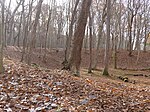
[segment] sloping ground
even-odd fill
[[[43,52],[40,52],[40,49],[35,49],[31,59],[32,59],[32,63],[36,63],[39,66],[52,69],[61,68],[62,64],[61,64],[63,60],[64,54],[63,52],[56,52],[56,50],[51,50],[51,52],[47,51],[46,61],[47,62],[43,61],[44,50]],[[22,56],[21,49],[16,47],[10,46],[8,46],[7,49],[4,50],[5,57],[11,59],[19,61],[21,60],[21,54]],[[24,60],[25,62],[26,60],[26,56]]]
[[[68,72],[64,71],[57,70],[51,70],[42,68],[38,68],[30,67],[21,63],[12,61],[12,63],[6,64],[5,67],[6,70],[4,75],[0,75],[0,112],[20,112],[18,111],[25,112],[36,112],[40,111],[45,112],[150,112],[150,86],[140,86],[131,84],[129,85],[126,83],[116,81],[112,81],[112,79],[105,77],[96,77],[94,78],[90,76],[81,76],[80,78],[71,76]]]
[[[144,52],[141,51],[140,53],[138,63],[137,60],[137,55],[138,55],[137,51],[133,51],[133,56],[131,57],[128,56],[128,52],[124,50],[119,50],[117,54],[118,55],[117,64],[118,68],[125,69],[132,69],[137,70],[146,69],[150,69],[150,51]],[[44,51],[41,51],[40,53],[40,49],[36,49],[33,54],[32,57],[32,62],[38,64],[39,66],[48,68],[52,69],[61,68],[62,66],[62,64],[61,64],[64,60],[64,51],[61,49],[59,49],[59,53],[58,51],[57,53],[55,49],[49,50],[47,50],[47,53],[46,62],[43,62],[43,58],[42,58]],[[21,60],[21,50],[19,48],[11,46],[7,46],[9,47],[4,51],[6,57],[9,57],[13,59],[20,60]],[[87,68],[88,68],[89,62],[89,51],[87,51],[83,50],[82,55],[82,67]],[[98,66],[96,67],[100,68],[103,68],[104,60],[104,50],[101,49],[99,55]],[[113,60],[112,53],[110,53],[110,64],[109,64],[112,69],[113,67]],[[93,49],[93,64],[94,62],[95,56],[95,52]]]

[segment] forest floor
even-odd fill
[[[112,57],[110,63],[110,77],[106,77],[102,76],[103,58],[103,50],[101,50],[98,66],[98,70],[94,70],[92,74],[87,73],[89,53],[87,51],[82,53],[82,64],[81,77],[75,77],[69,74],[71,72],[59,69],[62,67],[61,62],[62,64],[64,54],[63,51],[56,52],[56,50],[52,50],[47,52],[47,56],[46,63],[42,61],[41,54],[38,49],[34,54],[33,63],[35,63],[39,66],[29,66],[23,63],[19,63],[21,55],[20,49],[13,47],[8,47],[4,54],[6,58],[4,60],[5,67],[5,71],[4,75],[0,75],[0,111],[13,112],[19,112],[17,111],[26,112],[35,112],[39,111],[46,112],[150,112],[150,71],[148,67],[150,67],[150,52],[143,53],[143,52],[140,53],[140,57],[138,63],[136,63],[137,53],[133,52],[133,57],[128,57],[126,51],[118,51],[118,69],[113,69]]]
[[[138,54],[138,52],[134,50],[131,57],[128,56],[128,52],[124,50],[121,50],[117,52],[117,68],[125,70],[127,69],[130,70],[146,70],[144,69],[150,70],[150,51],[145,52],[141,51],[139,54],[139,58],[137,62]],[[32,57],[32,63],[35,63],[40,66],[43,67],[51,69],[56,69],[56,68],[60,69],[62,67],[62,63],[64,60],[64,54],[65,56],[63,49],[56,50],[56,49],[47,50],[47,54],[46,58],[44,62],[43,61],[44,49],[42,52],[40,49],[36,49],[33,54]],[[3,50],[6,52],[4,53],[6,58],[15,59],[20,61],[21,59],[21,49],[16,47],[10,46],[6,48],[8,49]],[[87,50],[83,50],[82,55],[82,62],[81,64],[82,68],[88,68],[89,64],[89,59],[90,59],[89,55],[89,51]],[[104,62],[104,51],[102,48],[99,53],[99,58],[97,68],[103,68]],[[110,68],[113,68],[113,56],[111,51],[110,54],[110,62],[109,64]],[[93,49],[93,61],[95,58],[95,53],[96,53]]]

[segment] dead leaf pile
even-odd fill
[[[68,72],[60,70],[52,70],[41,68],[30,67],[21,63],[17,63],[12,65],[5,65],[6,70],[4,75],[0,75],[0,111],[13,112],[59,112],[109,112],[146,112],[150,111],[150,87],[142,87],[138,86],[134,87],[128,86],[123,83],[104,82],[100,82],[80,77],[81,78],[71,76]]]

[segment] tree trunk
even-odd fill
[[[102,33],[105,20],[106,16],[106,4],[103,9],[103,13],[102,11],[103,15],[102,13],[102,18],[101,22],[99,26],[98,39],[98,41],[96,51],[95,62],[93,68],[94,69],[96,69],[98,62],[98,57],[100,46],[102,35],[104,33]]]
[[[0,22],[0,73],[3,73],[4,72],[3,61],[3,44],[4,30],[4,12],[5,4],[5,0],[3,0],[1,4],[2,4],[1,12],[1,16],[2,18]]]
[[[145,53],[146,51],[146,45],[148,37],[147,32],[147,26],[145,24],[145,28],[144,35],[145,33],[144,45],[144,49],[143,49]]]
[[[14,17],[18,9],[22,2],[22,0],[20,0],[13,12],[11,17],[9,21],[10,22],[9,29],[10,32],[8,40],[8,45],[12,44],[11,43],[11,41],[13,37],[13,33],[14,21]]]
[[[9,23],[8,19],[9,13],[7,13],[5,21],[6,21],[5,24],[5,29],[4,42],[4,47],[7,47],[7,28],[9,27]],[[11,1],[13,0],[11,0],[9,1],[8,10],[10,10]]]
[[[77,6],[78,6],[80,0],[76,0],[76,1],[74,9],[72,13],[71,22],[69,28],[69,35],[67,36],[66,43],[65,57],[65,60],[63,60],[68,62],[70,52],[71,48],[71,42],[72,38],[73,34],[72,36],[73,32],[73,27],[74,23],[77,10]]]
[[[116,34],[114,37],[114,46],[113,53],[114,65],[114,69],[117,69],[117,40],[118,36]]]
[[[30,4],[29,2],[29,10],[27,18],[27,21],[25,18],[25,14],[23,14],[23,20],[24,18],[23,23],[23,30],[24,28],[23,32],[24,30],[23,35],[23,47],[22,51],[21,62],[23,62],[25,56],[27,44],[27,39],[29,32],[29,28],[30,30],[29,25],[31,21],[32,11],[33,0],[32,0]]]
[[[48,36],[49,30],[49,26],[51,18],[51,11],[49,7],[49,15],[47,23],[46,33],[45,38],[44,48],[45,52],[44,51],[43,61],[46,62],[46,55],[47,43],[48,38],[49,34]]]
[[[36,16],[32,27],[31,34],[31,38],[29,51],[28,56],[28,62],[27,62],[30,66],[31,62],[31,60],[32,56],[31,58],[33,51],[34,47],[35,49],[36,38],[36,34],[37,26],[39,21],[41,10],[43,0],[39,0],[37,8]]]
[[[84,47],[84,52],[86,53],[88,46],[88,34],[89,30],[88,25],[86,29],[86,34],[84,39],[84,43],[83,41],[84,45],[83,44]]]
[[[110,13],[111,3],[109,0],[107,0],[107,19],[106,23],[107,33],[106,42],[105,51],[104,64],[104,68],[103,75],[104,75],[108,76],[109,74],[108,70],[109,58],[109,52],[110,38],[110,15],[111,17]]]
[[[71,52],[71,56],[69,60],[69,67],[73,67],[71,66],[75,67],[75,75],[79,76],[80,75],[80,71],[81,57],[82,46],[85,33],[85,29],[87,21],[88,16],[89,14],[90,8],[92,1],[93,0],[83,0],[82,3],[82,9],[81,9],[77,23],[77,27],[74,34],[74,38],[73,43],[74,41],[73,46],[73,48]]]
[[[24,9],[24,4],[25,0],[22,0],[22,9],[21,13],[19,27],[18,34],[17,38],[18,36],[17,41],[17,46],[20,47],[20,41],[21,31],[23,19]]]
[[[92,20],[90,12],[89,13],[89,26],[90,32],[89,43],[90,57],[90,62],[88,70],[88,73],[92,73],[92,45],[93,41],[92,36]]]

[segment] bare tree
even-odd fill
[[[5,0],[2,0],[1,3],[2,6],[1,11],[1,16],[2,18],[0,22],[0,73],[3,73],[4,72],[3,61],[3,44],[4,30],[4,12],[5,4]]]
[[[90,34],[89,39],[89,43],[90,57],[90,62],[88,70],[88,73],[92,73],[92,41],[93,43],[92,35],[93,37],[92,32],[93,32],[92,27],[92,20],[93,22],[91,14],[89,11],[89,24]]]
[[[85,33],[85,29],[87,21],[88,16],[89,14],[90,8],[92,1],[93,0],[83,0],[82,3],[81,7],[82,7],[79,15],[77,23],[77,27],[74,34],[74,38],[73,43],[74,41],[73,46],[73,48],[71,52],[71,56],[70,57],[68,66],[71,67],[75,67],[75,75],[79,76],[80,75],[80,71],[81,57],[82,46]]]
[[[108,70],[109,58],[109,51],[110,37],[110,16],[111,16],[110,12],[111,6],[111,2],[108,0],[107,1],[107,19],[106,23],[107,31],[107,36],[106,41],[105,52],[104,61],[105,61],[104,65],[104,69],[103,74],[104,75],[108,76],[109,74]]]
[[[22,0],[18,1],[20,2],[17,2],[17,6],[16,7],[12,13],[11,18],[10,16],[9,23],[10,23],[9,26],[9,38],[7,38],[8,42],[8,46],[9,44],[10,46],[11,40],[13,37],[13,33],[14,29],[13,31],[14,25],[14,18],[17,11],[22,2]]]
[[[20,43],[21,33],[22,29],[21,31],[23,25],[21,24],[23,23],[24,11],[25,10],[24,7],[25,7],[24,4],[25,0],[22,0],[22,4],[20,5],[22,5],[22,9],[20,17],[20,21],[18,30],[17,39],[17,46],[20,47]],[[15,42],[14,41],[14,43],[15,43]]]
[[[67,36],[66,45],[65,56],[65,58],[64,63],[66,60],[68,64],[69,53],[70,54],[71,45],[71,41],[73,34],[73,26],[75,21],[75,17],[77,12],[77,7],[79,3],[80,0],[76,0],[75,6],[73,11],[72,14],[71,21],[69,27],[69,35]]]
[[[143,51],[146,52],[146,48],[147,40],[149,36],[149,33],[150,31],[148,31],[149,29],[148,30],[149,21],[150,7],[149,8],[150,5],[149,0],[144,0],[144,46]]]
[[[45,46],[45,52],[43,57],[43,61],[46,61],[46,52],[47,44],[47,40],[49,35],[48,34],[49,30],[49,26],[51,18],[51,10],[49,6],[49,16],[47,22],[46,30],[45,41],[44,48]]]
[[[37,7],[37,10],[35,19],[32,27],[31,34],[31,38],[29,51],[28,56],[28,63],[30,66],[31,62],[31,58],[33,50],[33,48],[35,48],[36,37],[36,33],[37,27],[39,21],[41,10],[41,8],[43,0],[39,0]]]
[[[9,26],[9,19],[8,21],[9,17],[9,14],[11,3],[12,0],[9,1],[8,9],[6,10],[7,16],[6,14],[5,25],[5,30],[4,43],[4,47],[7,47],[7,35],[8,31],[7,30]]]
[[[106,18],[106,4],[104,6],[102,10],[101,22],[99,23],[99,26],[98,29],[99,31],[98,31],[98,42],[97,42],[97,47],[96,47],[96,56],[95,56],[95,63],[94,63],[93,69],[96,69],[98,63],[98,54],[99,54],[100,44],[101,43],[102,35],[103,33],[102,32],[103,32],[104,23]],[[99,10],[97,5],[97,10]],[[99,14],[100,14],[100,11],[99,11]],[[98,4],[97,4],[98,5]]]
[[[133,55],[132,54],[133,46],[132,40],[133,41],[132,33],[133,25],[132,27],[134,19],[138,11],[138,8],[139,10],[141,3],[140,5],[140,0],[138,0],[138,4],[136,5],[135,6],[135,1],[134,0],[132,1],[133,0],[128,0],[128,10],[129,8],[128,15],[128,26],[129,40],[128,47],[129,45],[129,56]]]
[[[30,0],[32,1],[29,1],[29,11],[26,18],[25,19],[25,14],[23,14],[23,32],[22,37],[23,35],[22,39],[23,37],[23,45],[21,46],[23,46],[21,58],[21,62],[23,62],[24,58],[27,45],[27,38],[29,33],[31,20],[32,14],[33,4],[34,0]]]

